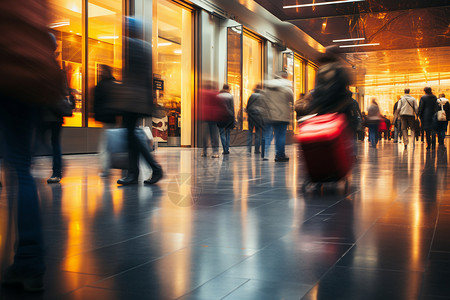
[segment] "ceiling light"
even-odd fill
[[[365,40],[365,38],[351,38],[349,39],[341,39],[333,40],[333,42],[345,42],[354,41],[358,41]]]
[[[59,27],[66,26],[70,25],[70,20],[66,21],[57,22],[49,24],[49,28],[55,28]]]
[[[102,40],[103,39],[117,39],[120,37],[118,36],[98,36],[98,39]]]
[[[338,46],[341,48],[357,47],[369,46],[373,46],[380,45],[380,43],[372,43],[370,44],[366,44],[350,45],[344,45]]]
[[[305,4],[293,5],[283,6],[284,9],[292,8],[307,7],[317,6],[326,5],[337,4],[353,2],[357,2],[366,1],[364,0],[345,0],[343,1],[335,1],[325,2],[315,3]]]

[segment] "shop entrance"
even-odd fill
[[[153,86],[156,98],[156,107],[152,120],[152,132],[156,141],[172,146],[191,146],[192,123],[193,77],[193,39],[192,10],[188,8],[167,0],[153,1],[153,39],[152,43],[153,57]]]

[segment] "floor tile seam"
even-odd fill
[[[340,265],[335,266],[338,268],[343,268],[359,270],[372,271],[384,271],[388,272],[407,273],[414,273],[423,274],[427,271],[425,270],[421,270],[423,271],[418,270],[406,269],[396,269],[384,268],[380,268],[360,267],[350,266]]]
[[[437,207],[437,216],[435,221],[434,228],[428,252],[427,258],[428,262],[430,259],[433,245],[436,235],[438,224],[440,217],[441,207],[439,204]]]
[[[247,280],[231,291],[226,295],[223,297],[219,299],[221,300],[225,299],[240,288],[246,284],[251,280],[249,279],[247,279]]]
[[[166,253],[166,254],[159,256],[147,261],[135,266],[119,272],[119,273],[114,274],[106,277],[94,282],[93,284],[119,276],[125,273],[141,267],[152,263],[163,258],[188,248],[193,245],[195,244],[190,244],[186,246]],[[207,239],[204,239],[198,242],[199,244]],[[92,275],[96,275],[94,274],[89,274]]]
[[[152,231],[147,233],[146,233],[118,242],[109,244],[99,247],[93,248],[89,250],[80,252],[69,256],[66,256],[62,259],[70,258],[82,254],[99,250],[105,248],[121,244],[126,242],[131,241],[135,239],[158,232],[159,231]]]

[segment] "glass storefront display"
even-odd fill
[[[88,53],[87,57],[88,63],[88,100],[87,104],[88,118],[88,127],[102,127],[102,123],[96,122],[94,118],[93,109],[94,101],[94,90],[99,80],[99,65],[107,65],[112,67],[114,76],[117,80],[121,80],[122,60],[122,0],[96,0],[94,1],[88,0]]]
[[[296,56],[295,55],[294,64],[294,100],[299,99],[299,97],[301,93],[305,93],[304,74],[304,62],[300,57]]]
[[[241,99],[242,69],[242,50],[243,38],[242,36],[243,30],[242,26],[237,26],[233,27],[229,27],[227,30],[227,82],[230,87],[230,92],[233,96],[234,101],[235,115],[238,121],[237,128],[241,130],[243,125],[241,121],[242,117],[241,113],[240,108],[242,104]]]
[[[51,9],[49,26],[57,41],[58,47],[56,51],[57,56],[57,60],[60,64],[61,69],[65,72],[69,89],[75,100],[75,109],[72,117],[64,117],[64,126],[79,127],[83,126],[83,116],[84,104],[82,95],[83,87],[83,78],[82,43],[83,33],[82,16],[83,18],[82,9],[83,4],[81,0],[67,0],[65,1],[53,0],[48,2]]]
[[[153,39],[152,43],[153,59],[153,83],[156,96],[157,107],[152,119],[152,130],[155,140],[161,142],[167,142],[169,146],[191,146],[193,86],[193,59],[192,11],[187,8],[166,0],[153,1]]]
[[[307,67],[307,72],[308,76],[307,85],[308,92],[312,90],[315,86],[316,72],[317,68],[310,64],[308,64]]]
[[[57,59],[66,75],[69,89],[75,100],[75,109],[72,117],[64,117],[64,127],[102,126],[95,122],[92,115],[93,103],[93,90],[97,82],[99,64],[106,64],[113,67],[116,78],[121,80],[122,58],[122,0],[89,1],[83,0],[49,0],[51,22],[49,25],[58,42],[57,55]],[[88,32],[87,46],[85,44],[86,32]],[[87,21],[82,22],[87,13],[88,15]],[[87,77],[88,86],[84,83]],[[87,112],[90,118],[85,118]]]
[[[262,83],[262,41],[256,37],[252,35],[248,34],[244,32],[243,39],[243,72],[242,76],[243,80],[242,84],[243,90],[243,103],[241,108],[244,112],[248,102],[248,101],[256,85]],[[243,113],[243,130],[248,130],[248,118],[246,113]]]

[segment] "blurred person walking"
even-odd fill
[[[375,98],[371,98],[371,103],[368,108],[367,118],[367,124],[369,131],[369,143],[370,141],[372,148],[376,148],[378,141],[378,131],[380,123],[381,117],[380,110]]]
[[[63,97],[63,77],[54,56],[55,44],[48,33],[46,26],[49,22],[47,16],[48,9],[46,1],[24,0],[0,1],[0,28],[5,29],[0,36],[0,48],[2,52],[0,56],[0,129],[3,133],[4,160],[6,176],[6,193],[9,201],[10,219],[15,221],[16,229],[15,240],[15,253],[12,265],[8,267],[2,279],[3,284],[19,284],[27,291],[40,291],[44,289],[43,280],[45,270],[43,238],[38,195],[35,183],[30,171],[32,148],[32,136],[36,129],[38,113],[44,105],[53,105]],[[13,232],[13,227],[8,229]]]
[[[416,99],[410,95],[409,96],[410,90],[410,88],[404,89],[404,95],[400,99],[398,103],[397,109],[401,120],[401,126],[403,138],[404,147],[406,151],[409,141],[408,130],[409,127],[411,129],[412,139],[413,146],[415,146],[415,136],[414,125],[416,117],[418,111],[418,107]]]
[[[352,140],[354,144],[354,153],[356,156],[356,140],[358,137],[358,133],[361,129],[361,125],[363,121],[363,116],[361,113],[358,102],[352,98],[352,94],[349,89],[350,82],[350,76],[348,71],[341,62],[341,54],[339,48],[335,46],[326,47],[326,51],[319,60],[320,66],[317,72],[315,89],[312,93],[312,100],[310,104],[310,113],[316,113],[320,115],[332,113],[342,113],[346,115],[347,127],[353,136]]]
[[[446,97],[445,99],[445,93],[444,95],[443,93],[439,95],[439,99],[437,100],[438,106],[438,110],[443,111],[444,111],[443,115],[445,115],[445,121],[437,120],[437,126],[438,142],[439,146],[445,147],[444,142],[447,129],[448,125],[448,121],[450,118],[450,105],[449,101]]]
[[[261,146],[264,124],[263,113],[263,101],[264,93],[261,84],[258,84],[254,89],[252,94],[249,99],[246,108],[246,112],[248,116],[248,133],[247,142],[248,152],[251,153],[252,147],[253,134],[253,130],[255,131],[254,138],[254,144],[255,154],[261,154],[260,150]]]
[[[229,154],[230,140],[230,131],[235,127],[235,123],[234,102],[233,97],[230,92],[229,84],[224,84],[222,89],[217,96],[220,101],[222,101],[226,109],[227,119],[224,121],[217,123],[219,130],[223,150],[222,154],[226,155]]]
[[[424,89],[425,95],[421,97],[419,105],[419,112],[418,114],[420,118],[422,126],[425,132],[427,145],[426,150],[435,149],[436,145],[436,137],[435,124],[436,124],[433,120],[437,111],[438,104],[436,96],[432,94],[432,90],[431,87],[425,87]]]
[[[393,142],[396,143],[398,142],[399,137],[401,137],[401,119],[399,115],[398,105],[400,100],[400,96],[399,98],[395,104],[394,105],[393,112],[394,120],[393,118],[394,131]]]
[[[153,155],[148,149],[148,145],[144,144],[143,140],[139,139],[135,132],[138,121],[143,117],[151,116],[153,105],[151,77],[151,56],[149,52],[151,48],[150,44],[142,40],[144,24],[134,18],[130,17],[126,19],[128,27],[128,35],[126,38],[126,43],[128,47],[127,67],[124,72],[122,84],[118,84],[114,90],[114,97],[110,107],[120,113],[123,117],[123,126],[127,129],[128,153],[128,169],[127,176],[118,180],[117,184],[124,185],[137,184],[140,171],[139,168],[139,155],[141,154],[153,171],[151,177],[144,181],[144,184],[153,184],[159,181],[163,176],[163,171],[161,166],[156,160]]]
[[[104,130],[100,137],[99,146],[99,154],[101,166],[101,171],[100,175],[103,177],[109,176],[110,170],[110,154],[107,150],[106,129],[113,128],[116,122],[116,117],[114,112],[109,107],[109,103],[112,98],[112,91],[117,88],[117,82],[113,75],[112,68],[107,65],[99,65],[100,76],[100,80],[95,88],[94,101],[94,112],[95,120],[103,123],[103,128]]]
[[[265,125],[264,129],[265,149],[265,156],[267,156],[273,135],[275,138],[275,162],[285,162],[289,161],[289,157],[286,156],[285,151],[286,135],[287,127],[291,119],[291,113],[293,110],[293,98],[292,83],[287,79],[288,73],[284,71],[274,79],[267,82],[266,85],[264,101],[265,109]]]
[[[219,132],[217,122],[225,121],[226,109],[222,101],[219,100],[217,91],[213,82],[209,81],[205,81],[202,88],[199,93],[200,94],[199,105],[199,120],[201,121],[203,149],[201,155],[203,157],[207,157],[208,141],[210,141],[212,150],[212,158],[219,158]]]

